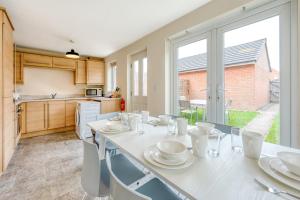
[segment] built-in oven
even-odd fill
[[[22,111],[23,111],[21,106],[19,103],[16,107],[16,111],[17,123],[17,133],[16,131],[17,136],[21,133],[22,121],[21,117],[22,113]]]

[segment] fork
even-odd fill
[[[295,198],[296,199],[300,199],[299,196],[294,195],[286,191],[280,190],[276,188],[271,186],[267,183],[261,179],[259,178],[255,178],[255,181],[259,183],[262,186],[267,189],[267,191],[276,195],[278,195],[285,194]]]

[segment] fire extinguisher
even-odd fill
[[[122,112],[125,111],[125,101],[123,97],[121,100],[120,107],[120,108]]]

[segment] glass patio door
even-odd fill
[[[241,128],[248,128],[266,135],[266,141],[291,146],[291,108],[292,104],[291,91],[293,87],[291,79],[292,65],[291,22],[291,2],[276,2],[249,11],[236,18],[226,21],[199,31],[199,30],[172,41],[172,51],[171,92],[171,105],[172,113],[181,115],[189,119],[189,123],[193,124],[198,121],[205,121],[229,125]]]
[[[218,29],[217,34],[217,45],[218,57],[216,90],[217,96],[217,122],[258,132],[264,135],[267,142],[276,143],[280,143],[288,145],[290,134],[290,90],[290,56],[286,55],[286,50],[290,49],[289,4],[287,4],[241,20]],[[280,129],[285,130],[281,133]]]
[[[175,83],[176,87],[174,88],[175,92],[174,94],[175,98],[175,105],[176,113],[188,119],[189,124],[194,124],[198,121],[207,121],[210,117],[210,111],[208,110],[211,98],[210,95],[209,79],[210,69],[210,64],[209,60],[210,54],[210,31],[208,33],[197,35],[187,40],[183,40],[178,42],[174,48],[175,52],[175,58],[174,60],[176,68],[174,71]]]

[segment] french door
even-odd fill
[[[131,89],[131,111],[138,111],[147,110],[147,81],[148,71],[147,56],[147,52],[143,51],[132,56],[131,59]]]
[[[291,68],[291,22],[290,1],[276,5],[267,6],[253,10],[233,20],[221,23],[213,28],[206,28],[177,39],[172,42],[172,82],[171,95],[174,99],[171,103],[171,108],[173,112],[187,117],[192,124],[198,121],[209,121],[250,129],[264,134],[268,142],[285,144],[289,146],[291,142]]]

